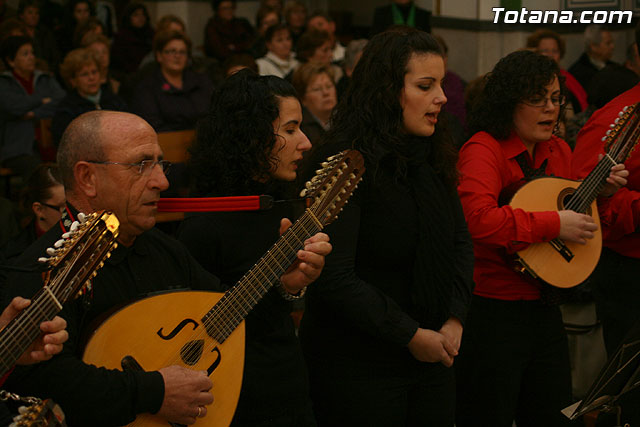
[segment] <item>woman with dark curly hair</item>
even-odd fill
[[[278,200],[270,210],[253,212],[208,213],[185,218],[178,236],[204,268],[219,276],[223,283],[233,284],[256,262],[277,239],[281,217],[294,218],[295,209],[302,206],[288,200],[290,183],[296,178],[297,165],[311,145],[300,129],[302,118],[301,106],[291,85],[282,79],[272,76],[259,76],[249,70],[241,70],[228,78],[215,93],[209,114],[201,121],[197,130],[197,139],[192,151],[192,169],[200,196],[232,196],[270,194]],[[307,374],[290,312],[292,296],[283,286],[270,290],[246,318],[245,368],[239,402],[232,426],[315,426],[308,390]],[[252,246],[246,245],[242,236],[250,237]]]
[[[559,411],[571,403],[571,382],[567,340],[559,308],[550,299],[549,286],[515,270],[514,253],[533,243],[550,241],[555,238],[581,243],[592,237],[597,227],[591,217],[570,210],[533,212],[512,208],[508,203],[515,191],[528,180],[543,175],[571,178],[571,151],[567,144],[552,134],[565,104],[564,80],[556,63],[549,58],[530,51],[517,51],[501,59],[488,76],[482,93],[474,106],[469,125],[473,135],[460,151],[458,165],[460,180],[458,190],[474,245],[475,259],[474,277],[475,287],[456,371],[458,383],[456,426],[512,426],[514,418],[518,426],[559,426],[569,422]],[[620,165],[613,168],[603,194],[610,194],[625,181],[626,172]]]
[[[136,72],[142,60],[152,49],[152,45],[154,37],[154,31],[151,26],[149,14],[144,3],[134,1],[128,4],[123,13],[122,22],[119,32],[115,35],[111,49],[111,62],[113,69],[124,74],[128,74]]]
[[[470,238],[456,191],[455,151],[450,137],[439,114],[447,100],[441,86],[445,71],[442,51],[435,39],[426,33],[408,28],[379,33],[367,45],[353,73],[352,83],[337,107],[326,141],[313,157],[317,158],[350,147],[360,150],[365,158],[366,173],[360,186],[336,221],[326,228],[334,248],[317,283],[310,288],[301,328],[301,339],[310,374],[312,400],[319,425],[416,426],[452,426],[454,417],[454,379],[452,365],[458,350],[468,303],[471,297],[473,256]]]

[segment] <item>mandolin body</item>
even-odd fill
[[[570,242],[563,242],[568,252],[563,253],[548,242],[535,243],[518,252],[519,261],[527,271],[536,277],[554,286],[562,288],[568,288],[576,286],[588,278],[595,268],[599,260],[602,247],[602,236],[596,202],[594,201],[587,212],[594,220],[599,228],[594,233],[594,238],[588,239],[586,245]],[[563,211],[569,198],[582,182],[553,177],[542,177],[531,181],[521,187],[514,195],[510,203],[512,208],[533,212],[542,211]]]
[[[209,375],[213,383],[214,402],[207,406],[207,416],[198,419],[194,426],[227,427],[233,418],[241,388],[244,363],[244,321],[235,329],[221,345],[208,335],[202,321],[203,316],[223,297],[222,293],[199,291],[167,292],[146,298],[127,306],[110,316],[92,335],[84,352],[83,361],[97,366],[122,370],[121,362],[125,356],[132,356],[144,371],[155,371],[167,366],[176,365],[195,370],[211,371]],[[166,420],[151,414],[140,414],[130,426],[170,426]]]

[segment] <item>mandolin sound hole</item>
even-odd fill
[[[574,200],[576,189],[572,188],[566,188],[560,192],[558,196],[558,210],[562,210],[569,209],[571,203],[578,206],[583,203],[576,203],[580,200]],[[591,215],[591,206],[589,205],[584,209],[579,209],[571,207],[574,211]]]
[[[203,350],[204,344],[204,340],[194,340],[186,343],[182,348],[180,353],[182,361],[186,364],[191,366],[196,364],[200,360]]]

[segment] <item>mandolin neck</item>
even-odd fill
[[[52,319],[60,311],[60,307],[57,302],[57,297],[51,293],[50,288],[43,288],[32,298],[32,302],[28,308],[20,312],[0,333],[0,372],[5,373],[11,369],[22,354],[29,346],[40,334],[40,330],[39,326],[41,322]]]
[[[227,338],[245,318],[251,310],[297,259],[297,252],[304,247],[304,241],[321,230],[322,225],[308,208],[305,213],[289,228],[267,252],[218,302],[202,319],[208,333],[219,343],[223,343]]]
[[[598,196],[606,184],[606,180],[610,173],[611,167],[618,163],[608,155],[605,155],[598,163],[576,190],[572,196],[570,201],[565,207],[580,213],[586,213],[589,207]]]

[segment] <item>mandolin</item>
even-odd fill
[[[64,414],[59,406],[49,399],[40,401],[29,406],[23,406],[19,408],[19,415],[13,418],[13,423],[8,426],[11,427],[67,427],[65,420]]]
[[[78,215],[81,220],[73,223],[69,232],[64,234],[62,239],[56,242],[55,247],[47,250],[48,258],[41,258],[40,261],[48,264],[48,268],[43,274],[44,286],[34,295],[29,306],[21,312],[0,331],[0,370],[5,373],[12,368],[18,359],[41,333],[39,326],[43,321],[50,320],[62,309],[63,304],[72,299],[82,291],[103,264],[104,259],[108,258],[112,249],[116,247],[115,241],[118,235],[119,221],[113,213],[100,212],[87,215]]]
[[[570,210],[591,215],[598,226],[598,230],[594,232],[594,238],[590,239],[583,245],[556,238],[550,241],[531,244],[525,249],[517,252],[517,261],[521,266],[520,270],[559,288],[568,288],[576,286],[586,280],[596,267],[600,257],[602,246],[602,237],[596,199],[605,185],[612,166],[623,162],[628,158],[640,137],[640,102],[623,109],[616,120],[603,138],[606,154],[582,182],[553,177],[544,177],[535,179],[522,186],[513,196],[509,206],[533,212],[537,211]]]
[[[227,427],[232,420],[240,393],[244,363],[244,320],[250,311],[296,260],[298,251],[304,247],[304,241],[335,219],[361,179],[364,172],[364,162],[360,152],[348,150],[328,158],[303,191],[302,196],[308,198],[309,206],[301,217],[286,231],[257,263],[226,293],[196,291],[170,292],[145,298],[125,307],[108,318],[89,339],[83,357],[83,362],[112,369],[155,370],[174,365],[207,372],[213,383],[214,402],[207,406],[207,416],[197,419],[195,426]],[[174,425],[153,414],[140,414],[131,425],[142,426],[163,426]]]

